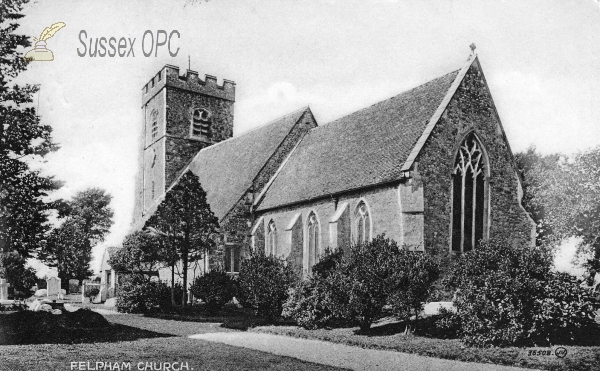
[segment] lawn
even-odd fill
[[[135,315],[115,314],[104,316],[110,323],[102,328],[78,330],[74,332],[57,330],[53,333],[40,334],[24,344],[18,345],[0,345],[0,370],[35,370],[71,370],[71,362],[89,362],[93,370],[96,362],[130,362],[132,370],[138,370],[138,363],[142,361],[142,370],[147,362],[165,363],[170,362],[187,362],[189,370],[338,370],[336,368],[304,362],[293,358],[277,356],[262,352],[192,339],[185,337],[190,334],[233,330],[222,328],[219,323],[187,322],[151,318]],[[4,331],[8,316],[0,313],[0,332]]]
[[[593,346],[564,346],[569,353],[563,359],[556,357],[553,351],[557,347],[549,348],[520,348],[516,347],[500,348],[484,348],[466,347],[457,339],[442,339],[435,336],[426,330],[409,334],[404,334],[406,323],[385,319],[375,324],[367,334],[357,334],[358,327],[328,329],[308,330],[295,326],[261,326],[250,329],[252,331],[310,339],[327,341],[366,348],[397,351],[447,359],[471,362],[499,364],[530,368],[550,370],[600,370],[600,337],[598,333],[589,335],[594,337]],[[547,351],[552,350],[552,355],[530,355],[530,351]]]

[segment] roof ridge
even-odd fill
[[[198,153],[205,152],[212,148],[216,148],[218,146],[223,143],[230,142],[235,139],[243,137],[246,135],[261,129],[263,129],[272,124],[273,124],[301,111],[305,111],[310,108],[306,106],[289,113],[272,120],[266,123],[251,129],[237,136],[232,137],[221,141],[217,143],[210,145],[200,150]]]

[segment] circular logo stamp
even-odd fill
[[[567,354],[568,353],[566,348],[562,347],[557,347],[555,350],[555,355],[559,358],[564,358]]]

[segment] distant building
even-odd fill
[[[439,251],[451,256],[476,248],[479,242],[492,236],[505,236],[517,243],[534,244],[535,225],[521,204],[522,190],[514,159],[477,57],[473,54],[463,67],[396,96],[320,126],[308,106],[232,139],[235,84],[227,80],[220,86],[211,75],[201,81],[193,70],[180,77],[178,68],[167,65],[142,89],[144,119],[133,228],[140,228],[183,172],[189,169],[199,177],[213,211],[220,221],[221,228],[217,251],[200,264],[200,271],[217,267],[232,273],[238,272],[241,261],[251,249],[260,249],[288,260],[299,272],[308,273],[326,247],[335,248],[345,243],[367,241],[382,233],[415,251]]]

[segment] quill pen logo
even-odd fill
[[[57,22],[50,26],[45,28],[41,34],[39,39],[34,37],[36,41],[34,49],[28,51],[24,57],[25,60],[30,61],[54,61],[54,56],[52,51],[46,48],[47,42],[45,41],[52,37],[61,29],[67,25],[63,22]]]

